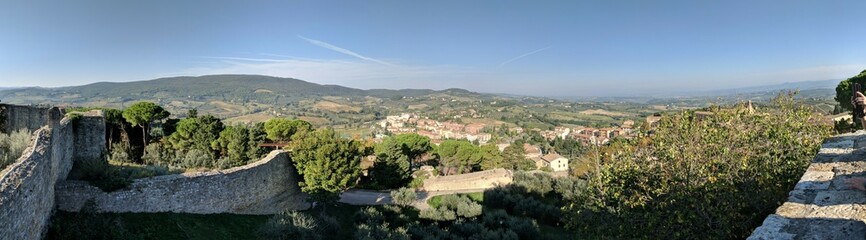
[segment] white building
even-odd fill
[[[563,171],[567,171],[569,168],[569,160],[561,155],[554,153],[550,153],[539,158],[535,158],[536,160],[536,165],[538,168],[549,167],[555,172]]]

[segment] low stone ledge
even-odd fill
[[[846,186],[845,180],[854,177],[866,177],[866,131],[859,131],[855,133],[841,134],[827,139],[800,180],[789,194],[788,200],[776,209],[776,213],[767,217],[760,227],[756,228],[748,239],[866,239],[866,195],[862,192],[853,190]]]

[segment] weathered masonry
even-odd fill
[[[6,133],[23,128],[34,132],[31,142],[20,158],[0,171],[0,239],[41,239],[52,214],[57,207],[67,211],[78,211],[87,202],[93,202],[97,211],[108,212],[168,212],[203,213],[273,214],[285,209],[301,209],[309,207],[297,184],[298,176],[289,159],[287,153],[276,151],[259,161],[248,165],[225,170],[160,176],[135,180],[128,188],[107,193],[84,182],[67,180],[69,174],[85,164],[105,164],[105,125],[103,113],[99,111],[84,112],[77,118],[66,117],[62,108],[22,106],[0,104],[0,130]]]
[[[858,131],[857,133],[840,135],[827,139],[800,180],[789,194],[787,201],[778,208],[775,213],[768,216],[760,227],[756,228],[748,239],[866,239],[866,193],[851,189],[846,185],[845,180],[855,177],[866,177],[866,131]]]

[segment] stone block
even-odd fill
[[[828,189],[833,178],[835,174],[833,172],[817,171],[806,171],[797,184],[794,189],[797,190],[819,190]]]
[[[762,226],[755,229],[751,235],[746,240],[795,240],[796,235],[788,233],[782,232],[780,228],[764,227]]]
[[[793,191],[789,192],[788,202],[806,204],[811,204],[815,198],[816,194],[814,191],[806,190],[791,190]]]
[[[792,218],[801,218],[805,216],[812,211],[812,205],[808,204],[802,204],[798,203],[786,202],[776,209],[776,214],[783,217]]]
[[[814,199],[814,204],[820,206],[838,205],[851,204],[862,204],[866,203],[866,195],[862,192],[854,190],[848,190],[846,191],[821,191],[817,193]]]
[[[855,221],[835,219],[822,220],[814,221],[809,224],[801,227],[809,228],[808,229],[807,233],[799,237],[803,239],[835,239],[858,240],[866,239],[866,225],[860,221]]]
[[[833,142],[828,142],[823,144],[821,148],[839,148],[837,149],[853,148],[854,146],[854,140],[852,139],[844,139],[844,140]]]

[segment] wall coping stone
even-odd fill
[[[861,130],[856,132],[837,135],[826,139],[810,165],[794,188],[789,194],[787,201],[777,208],[775,213],[768,216],[762,224],[752,232],[748,240],[779,239],[866,239],[866,193],[848,188],[843,181],[853,177],[866,177],[866,131]]]

